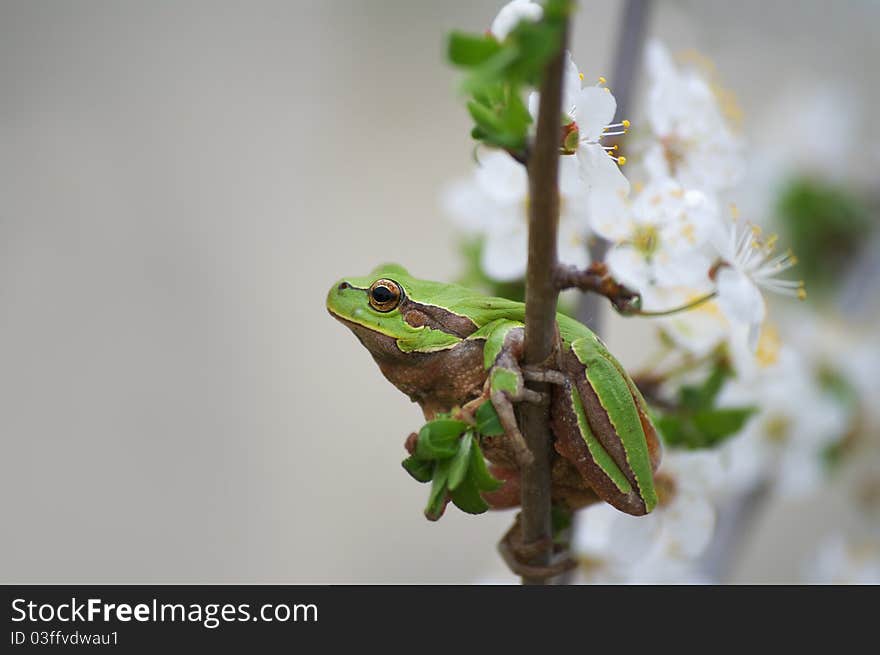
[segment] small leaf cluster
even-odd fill
[[[493,406],[487,401],[476,411],[476,426],[444,415],[426,423],[419,432],[414,453],[402,463],[403,468],[416,480],[423,483],[432,482],[425,514],[426,518],[433,521],[438,520],[444,512],[446,505],[450,500],[462,511],[473,514],[481,514],[490,508],[479,493],[498,490],[503,483],[492,476],[488,469],[479,444],[479,435],[494,436],[504,433]]]
[[[471,137],[490,146],[503,148],[524,155],[527,149],[528,132],[532,119],[523,98],[525,89],[539,86],[545,65],[558,50],[563,34],[565,19],[571,7],[570,0],[548,0],[544,6],[543,18],[537,22],[521,21],[501,42],[492,34],[476,34],[454,31],[449,36],[447,50],[449,61],[467,72],[461,88],[468,95],[467,108],[474,122]]]
[[[757,409],[753,406],[733,407],[716,407],[717,397],[725,382],[733,373],[728,364],[723,360],[718,360],[707,378],[700,384],[682,386],[679,390],[675,408],[658,413],[653,419],[667,445],[691,449],[710,448],[718,445],[728,438],[737,434]]]

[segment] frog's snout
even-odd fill
[[[353,288],[351,284],[344,279],[339,281],[331,287],[327,295],[326,304],[330,313],[337,317],[346,313],[346,308],[351,304],[352,300],[348,295]]]

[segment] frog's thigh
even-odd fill
[[[609,439],[601,440],[596,436],[597,431],[608,434],[609,418],[586,379],[584,366],[573,356],[565,356],[563,364],[564,370],[572,382],[555,390],[551,414],[553,432],[556,436],[555,447],[558,453],[570,461],[600,498],[624,512],[639,515],[646,513],[646,506],[639,493],[633,473],[627,464],[625,452],[619,444]]]

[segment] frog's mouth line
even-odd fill
[[[353,331],[357,337],[363,342],[359,333],[363,331],[393,340],[396,342],[396,337],[384,333],[379,330],[362,324],[344,317],[328,308],[328,313],[337,320]]]
[[[418,360],[421,353],[407,353],[400,348],[396,337],[392,336],[350,320],[332,312],[328,309],[329,313],[341,323],[350,329],[361,344],[377,361],[388,359],[396,360],[402,355],[414,361]],[[377,349],[377,344],[383,344]]]

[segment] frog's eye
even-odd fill
[[[402,296],[402,291],[399,285],[395,282],[391,280],[382,278],[376,281],[372,284],[369,290],[369,301],[371,306],[376,310],[382,312],[389,312],[396,308],[400,303]]]

